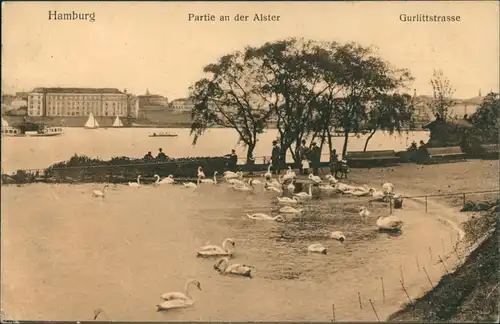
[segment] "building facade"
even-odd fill
[[[194,107],[194,105],[193,101],[188,98],[180,98],[172,101],[170,104],[171,109],[175,112],[191,112]]]
[[[87,116],[91,113],[97,116],[127,116],[128,108],[128,98],[127,94],[113,88],[36,88],[28,94],[28,116]]]

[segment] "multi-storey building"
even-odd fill
[[[194,106],[194,104],[192,100],[188,98],[180,98],[173,100],[170,104],[171,108],[176,112],[191,112]]]
[[[87,116],[91,113],[97,116],[127,116],[128,104],[128,95],[114,88],[36,88],[28,94],[28,116]]]

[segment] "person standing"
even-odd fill
[[[337,149],[333,149],[331,154],[330,157],[330,172],[332,175],[335,174],[338,168],[338,162],[339,164],[338,156],[336,150]]]
[[[318,171],[320,160],[321,154],[320,149],[316,144],[314,141],[312,144],[312,147],[310,155],[310,159],[312,166],[314,175],[318,175]]]
[[[272,169],[274,174],[280,174],[280,151],[281,151],[277,141],[276,140],[272,142],[273,146],[271,156]]]
[[[162,152],[162,148],[159,148],[159,152],[156,158],[158,162],[165,162],[167,160],[167,156]]]
[[[308,159],[308,156],[310,152],[309,148],[306,145],[306,141],[304,140],[302,140],[301,145],[299,149],[299,156],[298,158],[300,162],[300,173],[302,174],[306,174],[305,170],[304,169],[304,161]]]

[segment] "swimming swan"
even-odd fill
[[[383,201],[386,197],[386,194],[382,191],[371,188],[369,191],[370,191],[370,193],[374,199],[375,200],[379,201]]]
[[[202,178],[201,183],[206,183],[217,184],[217,181],[216,176],[218,173],[216,170],[213,175],[213,179],[203,179]]]
[[[272,176],[271,170],[272,164],[269,164],[267,172],[264,175],[264,176],[266,179],[267,180],[271,180]]]
[[[174,180],[173,175],[169,175],[169,176],[165,178],[158,182],[158,184],[174,184]]]
[[[201,249],[197,252],[197,256],[201,257],[222,256],[230,256],[233,254],[229,250],[227,246],[228,243],[230,243],[234,249],[235,243],[233,239],[231,238],[226,238],[222,243],[222,247],[214,245],[206,245],[200,248]]]
[[[328,184],[326,185],[320,185],[317,187],[321,190],[326,191],[332,191],[336,190],[336,187],[332,186]]]
[[[223,178],[226,180],[237,178],[239,178],[240,175],[238,173],[230,171],[225,171],[223,174]]]
[[[277,200],[279,204],[296,204],[299,202],[296,199],[287,197],[277,197]]]
[[[214,265],[214,269],[215,269],[221,274],[226,275],[226,274],[243,276],[247,277],[252,278],[251,273],[251,272],[253,268],[254,267],[240,264],[229,264],[229,259],[227,258],[223,258],[219,260]]]
[[[283,216],[279,215],[273,217],[269,215],[262,213],[255,213],[253,214],[246,214],[247,217],[254,220],[273,220],[279,222],[284,222],[285,220]]]
[[[92,193],[93,196],[96,197],[100,197],[104,198],[105,196],[105,189],[110,186],[108,184],[104,185],[104,186],[102,190],[94,190]]]
[[[192,188],[194,189],[198,187],[200,183],[200,178],[197,178],[197,182],[196,184],[192,182],[183,183],[184,187],[187,188]]]
[[[346,238],[343,232],[339,231],[335,231],[330,234],[330,238],[340,241],[342,243],[344,242]]]
[[[397,217],[393,215],[385,217],[381,216],[378,217],[376,224],[379,229],[386,230],[400,230],[403,225],[403,221],[401,220]]]
[[[183,299],[183,300],[194,299],[190,296],[189,292],[189,289],[191,285],[192,285],[196,286],[201,292],[201,285],[199,281],[195,279],[189,279],[185,284],[184,289],[185,293],[179,292],[170,292],[162,294],[160,298],[164,300]]]
[[[384,193],[388,194],[392,194],[393,193],[395,188],[393,184],[388,182],[385,182],[382,186]]]
[[[309,185],[308,193],[305,192],[301,192],[293,195],[294,198],[304,199],[311,199],[312,197],[312,187],[313,186]]]
[[[186,299],[188,300],[180,299],[174,299],[172,300],[168,300],[156,305],[157,309],[157,312],[170,310],[171,309],[179,308],[183,308],[192,306],[195,302],[195,300],[193,299]]]
[[[330,184],[334,184],[338,183],[338,181],[335,177],[334,175],[328,175],[324,178],[329,181]]]
[[[322,183],[322,182],[321,178],[312,174],[310,174],[308,178],[312,181],[317,184]]]
[[[128,182],[128,185],[131,187],[139,188],[140,184],[140,181],[141,175],[138,175],[137,178],[137,182]]]
[[[308,246],[308,250],[309,252],[318,253],[327,254],[327,249],[320,243],[315,243]]]
[[[297,209],[290,206],[285,206],[281,208],[280,208],[279,212],[282,213],[299,214],[301,214],[302,210],[303,209]]]

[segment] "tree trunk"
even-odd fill
[[[328,129],[327,127],[326,132],[328,139],[328,143],[330,155],[333,150],[333,146],[331,133],[329,127]]]
[[[347,151],[348,142],[349,134],[349,130],[344,130],[344,141],[342,153],[342,159],[346,159],[345,158]]]
[[[367,138],[365,142],[365,143],[363,151],[366,152],[367,147],[369,142],[373,136],[375,134],[376,130],[373,130]]]
[[[323,151],[323,147],[325,142],[325,132],[324,130],[321,138],[320,147],[320,162],[321,160],[321,156]]]
[[[255,164],[255,159],[253,159],[253,152],[255,148],[255,143],[251,143],[253,144],[247,144],[247,149],[246,164],[249,165]]]

